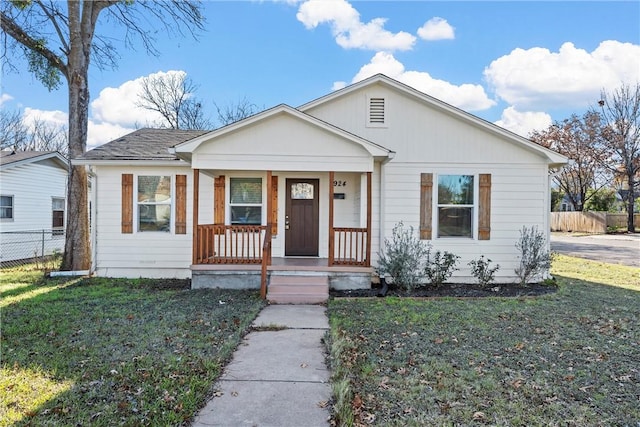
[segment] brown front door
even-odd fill
[[[285,248],[285,256],[318,256],[319,228],[319,179],[286,179],[286,186]]]

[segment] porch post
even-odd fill
[[[372,217],[372,172],[367,172],[367,227],[366,250],[366,266],[371,266],[371,249]]]
[[[330,170],[329,175],[329,192],[328,190],[329,198],[328,208],[329,212],[329,221],[328,252],[328,266],[333,266],[335,257],[334,250],[334,241],[335,237],[334,228],[334,185],[333,187],[334,179],[334,172]]]
[[[198,232],[199,206],[199,169],[193,169],[193,206],[192,235],[193,233],[192,242],[192,263],[195,264],[197,263]]]
[[[273,178],[272,171],[268,170],[266,175],[267,193],[267,203],[266,201],[267,217],[266,215],[267,221],[266,228],[269,229],[269,233],[265,232],[265,239],[269,235],[271,239],[272,231],[271,227],[274,221],[273,214]],[[271,265],[271,252],[269,249],[268,259],[267,261],[268,265]]]

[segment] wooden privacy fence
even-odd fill
[[[626,228],[627,222],[627,213],[614,213],[587,211],[585,212],[551,212],[551,231],[583,232],[592,233],[606,233],[609,228]],[[634,214],[634,223],[636,228],[640,223],[640,214]]]

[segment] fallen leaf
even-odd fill
[[[352,407],[355,409],[358,409],[362,407],[362,400],[359,394],[356,394],[353,399],[352,403]]]
[[[308,365],[305,363],[301,363],[300,366],[302,368],[306,368]]]
[[[320,408],[326,408],[328,406],[329,402],[330,401],[324,400],[319,402],[318,401],[317,406]]]
[[[475,413],[474,411],[473,417],[472,415],[473,420],[478,421],[487,419],[486,418],[486,416],[484,412],[480,411],[476,411]]]
[[[236,397],[237,397],[239,393],[236,391],[232,391],[231,394],[231,396]]]
[[[433,341],[437,344],[442,344],[444,342],[442,338],[439,337],[437,338]]]

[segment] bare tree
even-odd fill
[[[640,81],[633,86],[629,85],[622,85],[609,94],[604,89],[601,93],[601,100],[598,102],[603,122],[603,135],[612,156],[604,164],[615,174],[623,177],[626,182],[628,192],[626,197],[628,218],[627,219],[627,228],[629,232],[634,232],[634,211],[636,192],[640,187]]]
[[[164,121],[155,125],[173,129],[207,129],[211,127],[210,121],[204,117],[202,103],[193,96],[198,87],[188,78],[184,72],[168,72],[166,73],[159,73],[142,79],[142,85],[137,106],[160,114]]]
[[[609,184],[610,178],[607,170],[601,167],[603,160],[606,156],[601,135],[600,118],[599,114],[592,112],[587,112],[581,117],[574,115],[560,122],[556,122],[545,130],[533,132],[529,137],[534,142],[567,156],[570,160],[569,164],[553,177],[555,183],[578,211],[582,211],[587,201],[603,187]]]
[[[239,121],[256,113],[260,110],[258,106],[250,101],[246,97],[240,98],[237,103],[231,103],[224,106],[220,106],[214,102],[216,108],[219,122],[223,126]]]
[[[66,127],[62,125],[56,125],[39,117],[32,118],[29,123],[26,123],[23,116],[18,110],[14,111],[0,110],[0,149],[10,148],[14,151],[57,151],[66,156],[68,149],[68,144]]]
[[[154,45],[154,35],[161,31],[180,35],[185,28],[193,35],[203,28],[204,19],[198,3],[194,0],[124,1],[110,0],[69,0],[65,2],[50,0],[16,0],[0,2],[0,22],[4,47],[2,55],[3,68],[16,69],[10,59],[23,56],[27,61],[29,70],[50,90],[60,87],[63,77],[67,84],[69,112],[69,155],[72,159],[80,156],[86,152],[89,104],[90,100],[88,74],[90,62],[101,68],[115,67],[118,57],[117,51],[112,41],[118,39],[112,35],[95,34],[97,23],[101,15],[111,22],[118,24],[123,31],[123,40],[126,48],[132,48],[138,40],[149,54],[159,54]],[[89,241],[87,191],[87,172],[83,166],[72,166],[70,173],[68,188],[67,231],[62,269],[69,270],[85,270],[90,268],[91,260]]]

